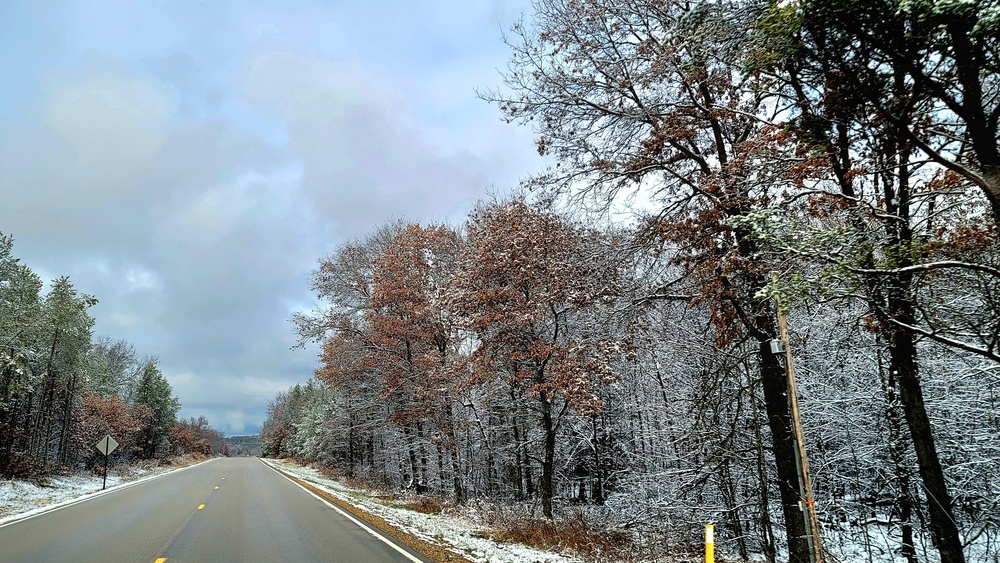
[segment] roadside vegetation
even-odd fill
[[[147,464],[175,458],[212,455],[223,452],[223,438],[203,417],[177,420],[180,404],[154,356],[141,356],[127,341],[92,336],[94,321],[88,310],[97,303],[96,297],[79,293],[67,277],[55,278],[44,293],[42,279],[13,255],[13,237],[0,234],[0,478],[43,480],[48,476],[103,469],[103,455],[94,447],[104,436],[111,435],[119,445],[110,458],[111,465]]]
[[[263,455],[312,461],[368,486],[420,495],[414,509],[492,504],[514,513],[519,539],[554,535],[592,538],[577,525],[665,553],[683,554],[700,546],[703,523],[715,522],[720,551],[739,558],[806,563],[810,558],[783,353],[778,352],[780,313],[786,314],[823,543],[832,560],[964,563],[1000,558],[1000,481],[994,469],[1000,460],[1000,337],[998,224],[1000,217],[1000,25],[996,2],[722,1],[718,2],[538,0],[533,13],[506,36],[512,54],[501,89],[481,93],[509,120],[533,128],[539,153],[553,159],[549,171],[526,180],[524,193],[479,203],[462,225],[389,223],[321,258],[312,283],[321,306],[294,318],[302,339],[323,346],[315,378],[275,396],[260,435]]]

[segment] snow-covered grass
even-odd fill
[[[30,516],[93,497],[102,492],[103,477],[88,472],[74,475],[58,475],[45,478],[41,483],[19,480],[0,480],[0,524]],[[167,473],[184,469],[192,465],[188,464],[183,466],[171,465],[157,465],[125,466],[109,469],[107,480],[107,491],[117,490]]]
[[[868,563],[905,563],[906,561],[900,551],[901,534],[898,526],[888,526],[889,517],[872,518],[877,524],[862,527],[824,527],[822,533],[824,550],[828,553],[827,559],[833,563],[849,562]],[[1000,548],[997,544],[996,530],[976,536],[964,549],[966,560],[972,563],[1000,563]],[[939,553],[933,546],[930,534],[926,532],[914,531],[914,542],[917,558],[920,562],[935,563],[940,561]]]
[[[265,460],[270,464],[325,491],[341,500],[380,517],[395,526],[428,541],[449,546],[454,551],[476,562],[504,563],[527,562],[580,563],[580,558],[540,550],[521,545],[498,542],[488,538],[488,522],[475,513],[475,507],[459,510],[449,510],[444,514],[428,514],[415,510],[403,500],[385,497],[377,492],[347,486],[335,480],[325,477],[316,470],[283,460]],[[906,563],[899,551],[900,540],[898,527],[874,525],[865,528],[851,527],[823,527],[824,549],[831,563]],[[981,563],[1000,563],[1000,543],[995,535],[984,534],[978,537],[966,548],[967,561]],[[940,560],[934,548],[928,534],[915,533],[918,560],[930,563]],[[703,561],[698,554],[661,554],[656,555],[636,556],[636,560],[649,561]],[[764,561],[763,555],[752,553],[750,561]],[[730,554],[723,559],[733,561],[739,559]]]
[[[375,493],[346,486],[322,475],[315,469],[304,467],[282,460],[265,460],[270,464],[323,490],[341,500],[380,517],[395,526],[426,541],[448,546],[454,551],[473,561],[487,563],[580,563],[580,559],[560,554],[540,550],[521,545],[501,543],[484,537],[485,530],[461,514],[426,514],[402,506],[400,502],[378,498]]]

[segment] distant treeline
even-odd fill
[[[259,435],[244,435],[242,436],[231,436],[225,437],[225,443],[227,447],[227,455],[234,456],[240,456],[244,455],[259,456],[261,451],[261,444]]]

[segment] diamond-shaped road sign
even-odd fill
[[[107,435],[98,442],[96,446],[99,452],[105,455],[108,455],[114,451],[118,447],[118,443],[109,435]]]

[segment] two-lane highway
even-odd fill
[[[221,458],[35,517],[0,526],[0,560],[4,562],[206,562],[223,561],[272,562],[409,562],[426,560],[383,537],[372,534],[254,458]]]

